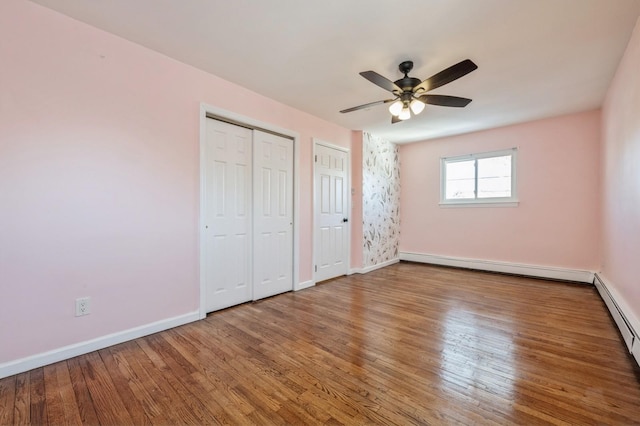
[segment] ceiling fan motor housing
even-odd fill
[[[414,78],[408,76],[408,74],[413,68],[413,61],[405,61],[400,63],[398,69],[399,67],[400,72],[404,74],[404,77],[400,79],[393,82],[404,91],[402,92],[410,92],[416,86],[421,83],[421,80]]]
[[[420,80],[416,78],[406,76],[394,82],[396,85],[400,87],[403,91],[404,92],[412,92],[413,88],[422,82]]]

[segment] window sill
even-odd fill
[[[505,207],[516,207],[520,204],[518,200],[512,200],[508,201],[465,201],[457,202],[443,201],[438,204],[442,208],[457,208],[480,207],[496,207],[500,208]]]

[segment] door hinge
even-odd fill
[[[315,156],[315,160],[313,161],[317,162],[318,160],[318,158],[316,154]]]
[[[315,265],[315,272],[317,272],[318,268],[317,269],[317,265]]]

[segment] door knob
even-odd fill
[[[343,218],[343,220],[341,220],[345,223],[348,222],[348,218]]]

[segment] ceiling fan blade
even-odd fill
[[[466,59],[428,78],[418,85],[413,90],[415,94],[419,90],[429,91],[442,86],[462,77],[478,68],[474,62],[468,59]]]
[[[380,104],[387,103],[395,101],[395,99],[389,99],[385,100],[377,101],[361,105],[343,110],[340,111],[340,113],[346,113],[358,110],[363,109]]]
[[[402,89],[395,84],[395,83],[381,75],[373,71],[365,71],[360,73],[360,75],[375,84],[382,88],[391,92],[402,92]]]
[[[393,114],[391,118],[391,123],[394,124],[402,121],[404,120],[400,120],[397,116],[393,116]]]
[[[468,105],[472,100],[471,99],[453,96],[441,95],[424,95],[416,98],[427,104],[443,106],[450,107],[464,107]]]

